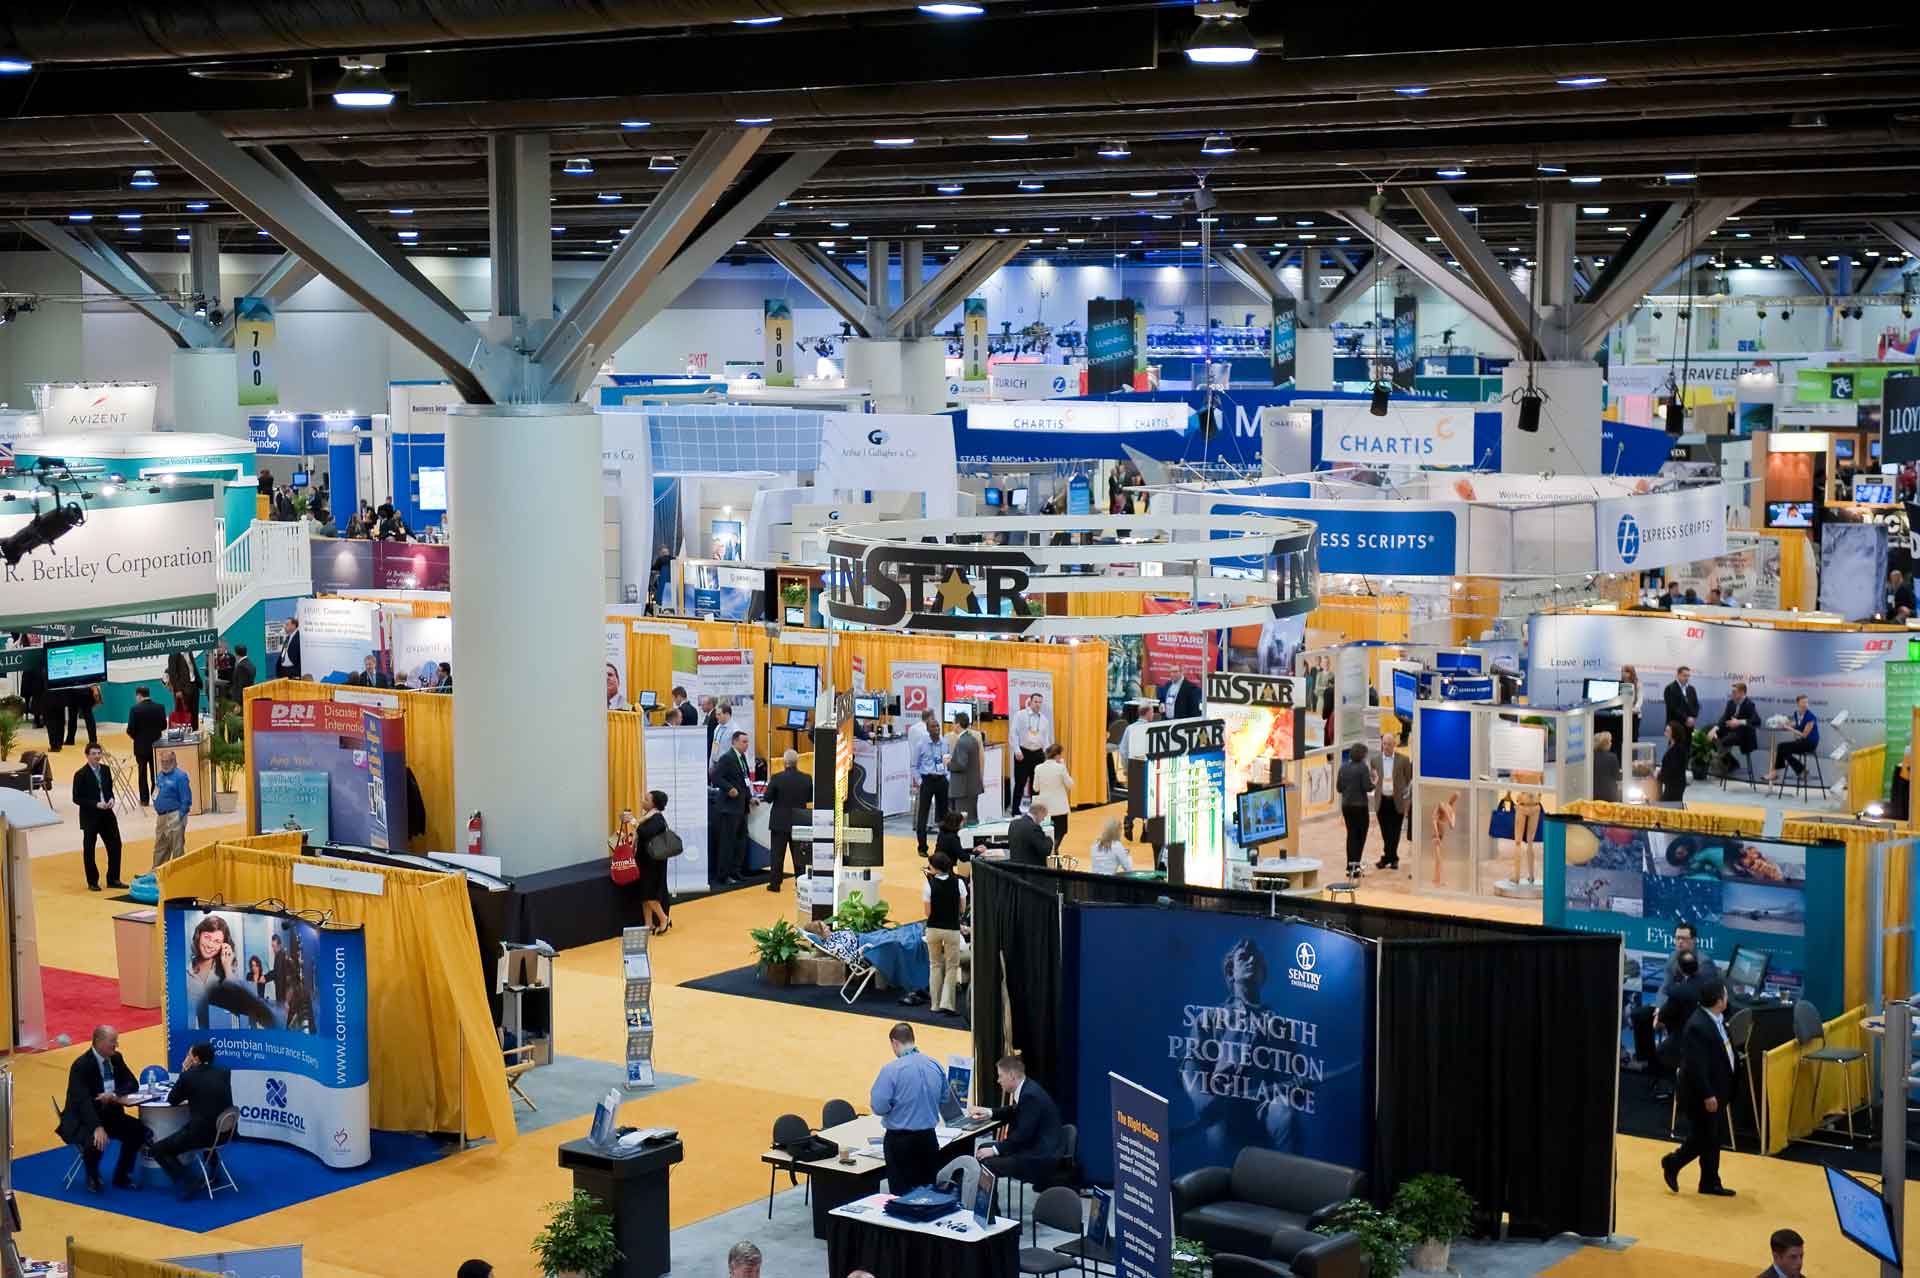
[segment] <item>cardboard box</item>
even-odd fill
[[[848,965],[842,961],[818,956],[804,956],[794,960],[793,983],[799,985],[838,986],[845,982],[849,973]]]

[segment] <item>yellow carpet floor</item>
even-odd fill
[[[791,910],[791,896],[752,888],[676,907],[674,930],[654,942],[657,1068],[699,1081],[624,1105],[622,1122],[677,1127],[687,1145],[687,1161],[672,1177],[672,1215],[677,1226],[752,1202],[766,1193],[766,1169],[758,1160],[776,1115],[790,1111],[816,1119],[824,1100],[843,1096],[864,1110],[872,1075],[887,1058],[886,1020],[682,989],[679,983],[752,962],[746,931]],[[542,1205],[569,1191],[554,1151],[588,1127],[584,1116],[534,1133],[504,1150],[491,1145],[202,1235],[114,1215],[111,1191],[98,1210],[23,1195],[21,1247],[28,1256],[59,1256],[67,1237],[156,1257],[299,1242],[314,1278],[450,1274],[469,1255],[487,1258],[503,1278],[536,1278],[527,1244],[542,1222]],[[1723,1176],[1740,1194],[1733,1201],[1669,1195],[1659,1177],[1660,1143],[1619,1138],[1619,1233],[1640,1240],[1622,1253],[1586,1249],[1552,1270],[1556,1278],[1743,1278],[1765,1267],[1768,1233],[1789,1224],[1809,1238],[1809,1271],[1823,1276],[1876,1273],[1866,1256],[1838,1236],[1817,1167],[1742,1154],[1725,1156]],[[44,963],[104,975],[115,974],[110,916],[126,907],[85,891],[77,852],[35,858],[33,872]],[[556,965],[556,1046],[561,1054],[616,1061],[624,1055],[618,942],[563,952]],[[22,1114],[43,1113],[43,1095],[59,1096],[77,1046],[13,1061]],[[883,893],[900,919],[920,918],[918,861],[911,840],[889,838]],[[162,1058],[162,1028],[125,1034],[122,1048],[135,1068]],[[1083,858],[1107,811],[1074,813],[1066,850]],[[918,1027],[922,1048],[937,1056],[969,1050],[963,1031]],[[20,1156],[55,1146],[51,1125],[28,1118],[16,1136]],[[1361,899],[1396,907],[1434,907],[1401,891],[1362,889]],[[128,874],[148,868],[152,845],[145,840],[127,843]],[[1454,911],[1515,918],[1512,906],[1469,907]],[[1541,1115],[1542,1140],[1553,1140],[1552,1115]],[[1920,1211],[1920,1195],[1908,1194],[1908,1212]]]

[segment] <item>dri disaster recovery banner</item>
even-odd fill
[[[216,906],[184,898],[165,903],[167,1066],[177,1074],[191,1045],[210,1041],[217,1061],[229,1069],[241,1137],[277,1140],[304,1148],[330,1167],[355,1167],[370,1161],[367,1017],[367,972],[364,931],[359,927],[319,926],[307,919],[277,910]]]
[[[325,825],[336,843],[373,847],[387,846],[389,813],[401,816],[391,831],[395,846],[405,847],[406,767],[403,717],[396,715],[375,715],[359,704],[331,701],[279,701],[260,699],[251,703],[249,729],[253,739],[252,834],[286,829],[289,813],[266,807],[267,796],[285,783],[268,778],[275,773],[321,774],[326,778]],[[369,721],[378,721],[377,737],[369,740]]]
[[[1081,1160],[1091,1183],[1110,1183],[1115,1173],[1109,1134],[1110,1071],[1169,1099],[1174,1175],[1207,1166],[1230,1166],[1241,1147],[1251,1145],[1361,1168],[1372,1163],[1374,968],[1371,945],[1354,937],[1300,923],[1186,910],[1092,906],[1077,910],[1079,1035],[1076,1077]],[[1114,955],[1150,951],[1156,956],[1151,964],[1116,963]]]
[[[764,330],[764,381],[767,386],[790,387],[795,384],[794,341],[794,320],[787,299],[769,299],[764,300],[763,326]]]

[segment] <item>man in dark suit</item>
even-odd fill
[[[393,677],[381,669],[378,657],[370,653],[363,658],[362,686],[373,688],[393,688]]]
[[[302,673],[300,639],[297,619],[290,619],[284,623],[283,634],[283,647],[275,674],[281,678],[298,679]]]
[[[1709,740],[1716,745],[1715,770],[1723,776],[1730,775],[1735,769],[1734,750],[1749,756],[1758,748],[1758,732],[1760,717],[1744,682],[1733,682],[1728,700],[1713,726],[1708,731]]]
[[[180,1077],[168,1096],[169,1106],[188,1106],[189,1118],[184,1127],[152,1143],[151,1154],[175,1185],[183,1199],[191,1197],[196,1187],[190,1183],[179,1157],[181,1153],[210,1147],[215,1139],[218,1116],[233,1106],[229,1069],[216,1065],[211,1043],[200,1042],[189,1049]]]
[[[1661,1159],[1662,1172],[1669,1189],[1678,1193],[1678,1172],[1697,1157],[1700,1163],[1700,1194],[1729,1198],[1735,1193],[1721,1184],[1719,1176],[1720,1147],[1719,1126],[1726,1121],[1721,1115],[1733,1096],[1734,1055],[1723,1021],[1729,998],[1725,982],[1716,977],[1701,983],[1698,1006],[1681,1033],[1680,1066],[1677,1085],[1679,1103],[1689,1118],[1689,1133],[1679,1149]]]
[[[256,682],[256,670],[248,654],[247,645],[236,645],[235,652],[236,657],[231,680],[231,696],[236,700],[242,699],[245,690]]]
[[[1009,863],[1044,867],[1053,849],[1052,839],[1047,832],[1049,815],[1043,803],[1036,801],[1030,806],[1028,813],[1014,818],[1008,826]]]
[[[1804,1239],[1795,1230],[1784,1228],[1774,1232],[1770,1238],[1771,1265],[1757,1278],[1804,1278]]]
[[[1178,675],[1158,690],[1158,698],[1167,709],[1169,717],[1178,719],[1198,717],[1202,712],[1202,692],[1199,684],[1183,675]]]
[[[1682,665],[1676,672],[1676,678],[1665,687],[1663,694],[1667,721],[1682,723],[1689,733],[1694,727],[1700,712],[1698,691],[1690,685],[1690,668]]]
[[[745,731],[734,731],[730,746],[715,759],[713,770],[716,821],[712,835],[712,881],[717,885],[742,882],[745,854],[747,813],[752,799],[746,752],[748,740]]]
[[[806,862],[812,846],[807,842],[795,843],[790,836],[796,820],[805,816],[813,801],[813,790],[811,778],[798,768],[799,754],[790,748],[783,755],[783,770],[769,780],[765,794],[766,801],[772,806],[769,816],[772,879],[768,886],[768,891],[778,891],[783,884],[785,862],[790,849],[795,877],[802,877],[808,872]]]
[[[152,699],[148,687],[140,686],[135,689],[135,701],[128,714],[127,727],[137,765],[139,800],[141,807],[148,807],[154,778],[154,747],[165,732],[167,719],[166,711]]]
[[[688,701],[684,687],[675,686],[671,691],[672,709],[667,717],[667,726],[698,726],[700,720],[697,708]]]
[[[1055,1102],[1037,1082],[1028,1078],[1022,1058],[1008,1055],[997,1062],[996,1077],[1003,1092],[1010,1098],[1010,1104],[990,1109],[972,1108],[969,1115],[1008,1124],[1007,1134],[995,1143],[981,1146],[976,1154],[983,1166],[997,1176],[1010,1176],[1030,1184],[1041,1183],[1057,1169],[1066,1151],[1060,1112]]]
[[[1686,1026],[1699,1006],[1701,975],[1698,955],[1690,950],[1678,955],[1678,978],[1663,990],[1664,998],[1655,1012],[1654,1021],[1665,1034],[1653,1054],[1669,1080],[1680,1067],[1682,1036]],[[1665,1086],[1656,1085],[1654,1095],[1657,1100],[1672,1094]]]
[[[80,1054],[70,1065],[66,1103],[57,1129],[60,1140],[81,1150],[89,1192],[103,1192],[99,1166],[109,1141],[118,1140],[121,1144],[112,1181],[117,1188],[136,1188],[130,1177],[139,1150],[146,1140],[146,1129],[125,1110],[125,1098],[138,1093],[137,1081],[118,1050],[118,1032],[111,1025],[100,1025],[92,1032],[90,1049]]]
[[[113,779],[111,771],[104,762],[101,747],[91,743],[86,750],[86,764],[72,776],[71,800],[79,813],[83,837],[83,862],[89,891],[101,891],[95,850],[97,842],[104,842],[107,850],[107,886],[122,889],[128,886],[120,879],[122,843],[113,804]]]

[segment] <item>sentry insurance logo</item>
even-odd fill
[[[1631,514],[1623,514],[1619,521],[1616,532],[1616,544],[1619,557],[1622,563],[1630,565],[1636,561],[1641,547],[1640,533],[1638,523]]]
[[[1288,969],[1289,983],[1296,988],[1316,992],[1320,989],[1322,976],[1313,970],[1317,965],[1317,952],[1310,942],[1302,941],[1296,945],[1293,956],[1295,965]]]

